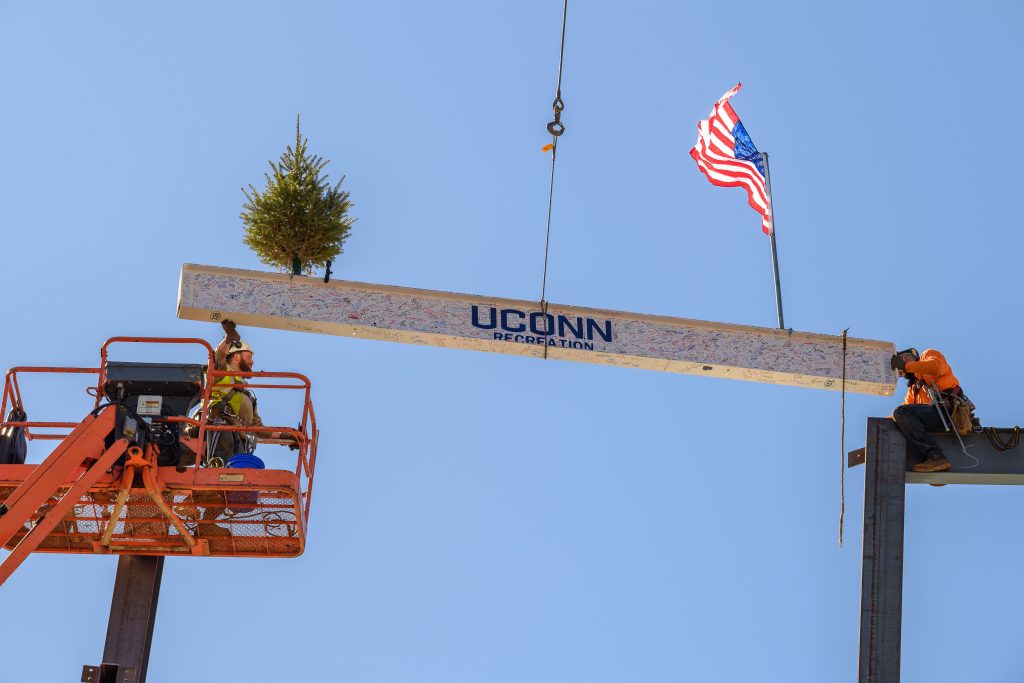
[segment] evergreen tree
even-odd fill
[[[267,185],[262,193],[250,184],[248,190],[243,189],[246,199],[241,216],[245,230],[244,243],[255,251],[263,263],[297,274],[312,273],[314,267],[322,267],[341,253],[354,219],[346,215],[351,205],[348,192],[340,190],[344,175],[332,188],[323,172],[329,161],[308,153],[307,140],[302,138],[297,117],[295,147],[288,146],[277,163],[269,161],[271,172],[265,174]]]

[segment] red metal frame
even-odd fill
[[[97,374],[103,371],[99,368],[45,367],[23,366],[9,369],[6,375],[3,393],[0,402],[0,417],[7,417],[9,402],[12,407],[24,407],[17,373],[30,374]],[[30,440],[63,440],[68,434],[35,434],[31,432],[31,427],[73,429],[80,423],[76,422],[4,421],[0,426],[24,427],[26,436]]]
[[[73,506],[87,494],[94,483],[129,449],[125,439],[116,440],[108,449],[105,445],[105,438],[114,430],[116,409],[108,406],[97,415],[88,415],[58,448],[56,452],[42,464],[36,467],[4,501],[5,511],[0,520],[0,538],[5,542],[16,539],[11,548],[11,552],[0,565],[0,585],[4,582],[29,554],[40,546],[48,535],[73,511]],[[66,494],[53,502],[52,494],[71,478],[72,482]],[[72,478],[71,474],[85,469],[84,474]],[[31,520],[30,529],[24,524]]]
[[[121,474],[107,473],[89,489],[90,497],[118,493],[117,505],[103,507],[106,519],[77,513],[79,508],[97,504],[84,498],[60,530],[53,531],[51,543],[40,546],[40,551],[89,552],[73,548],[70,540],[63,546],[55,540],[80,521],[103,529],[99,542],[93,541],[91,551],[161,554],[184,550],[189,554],[292,556],[301,553],[308,522],[319,432],[311,399],[311,384],[307,376],[292,372],[247,372],[219,371],[214,368],[214,350],[208,342],[198,338],[112,337],[100,349],[100,368],[43,367],[33,366],[15,367],[7,372],[0,404],[1,417],[6,417],[9,407],[25,409],[18,375],[39,374],[97,374],[97,385],[86,389],[97,409],[102,405],[109,346],[116,343],[193,344],[205,348],[207,363],[199,420],[183,417],[154,418],[158,422],[188,423],[198,428],[196,438],[182,437],[183,444],[197,454],[195,466],[185,468],[157,467],[155,450],[132,450]],[[222,538],[194,539],[187,526],[189,520],[198,528],[204,521],[179,519],[173,501],[183,497],[199,500],[199,496],[228,496],[247,491],[265,494],[269,491],[290,491],[286,499],[294,498],[298,539],[273,551],[268,540],[266,553],[239,549],[239,544]],[[212,393],[218,379],[228,376],[269,380],[291,380],[291,383],[269,382],[254,384],[218,385],[219,390],[238,387],[262,390],[302,390],[303,406],[299,427],[208,425]],[[240,470],[201,468],[206,436],[211,432],[250,432],[262,435],[278,433],[291,439],[259,438],[261,444],[297,443],[296,466],[289,476],[280,470]],[[161,518],[134,518],[133,524],[162,521],[171,523],[162,545],[152,541],[133,545],[132,540],[120,534],[118,550],[111,543],[111,534],[130,495],[145,494]],[[28,439],[64,441],[81,423],[75,422],[25,420],[0,422],[0,427],[23,427]],[[0,465],[0,487],[30,480],[37,465]],[[253,521],[231,520],[230,527],[245,529]],[[175,537],[186,545],[171,550],[165,546]],[[33,429],[69,429],[67,433],[36,433]],[[197,504],[206,509],[212,503],[191,501],[193,515],[198,515]],[[63,484],[65,490],[75,482],[71,479]],[[241,471],[243,483],[234,483]]]

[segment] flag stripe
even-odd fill
[[[769,208],[768,204],[760,194],[756,186],[748,175],[739,174],[719,168],[709,166],[695,156],[694,158],[698,161],[698,165],[712,183],[716,184],[729,183],[729,186],[742,186],[748,190],[748,203],[757,211],[763,215],[768,213]]]
[[[730,130],[739,120],[739,116],[732,107],[730,102],[727,101],[722,104],[723,118],[728,119]]]
[[[718,186],[727,187],[743,187],[748,190],[748,204],[765,218],[770,214],[768,205],[758,193],[755,186],[749,177],[708,166],[699,158],[695,152],[691,151],[691,155],[697,162],[699,168],[708,177],[709,181]]]
[[[736,137],[733,132],[741,120],[728,100],[740,90],[740,83],[716,102],[708,118],[698,122],[698,140],[689,152],[699,168],[713,185],[724,187],[741,187],[747,191],[749,205],[762,216],[762,231],[770,235],[772,231],[771,208],[765,179],[755,163],[747,158],[738,158]],[[748,135],[742,131],[743,147],[745,157],[750,143]]]
[[[704,167],[700,170],[710,169],[724,175],[736,178],[742,178],[746,180],[752,193],[751,200],[757,202],[766,211],[769,207],[766,191],[762,178],[752,163],[740,160],[730,159],[700,151],[696,147],[691,151],[691,155],[699,165]],[[702,147],[704,143],[697,143]],[[761,207],[756,210],[762,211]]]

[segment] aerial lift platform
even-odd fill
[[[86,667],[82,681],[137,683],[144,681],[163,560],[165,556],[296,557],[304,551],[317,447],[318,433],[308,377],[294,372],[226,372],[215,369],[213,348],[203,339],[114,337],[102,345],[98,368],[17,367],[7,371],[0,405],[0,414],[15,416],[0,424],[1,434],[20,429],[28,441],[58,441],[52,452],[40,464],[0,464],[0,544],[9,551],[0,566],[0,586],[31,552],[121,555],[104,657],[103,667]],[[227,375],[253,380],[245,386],[266,395],[267,390],[299,392],[303,404],[295,426],[235,426],[210,418],[214,384]],[[92,400],[92,410],[79,421],[31,421],[25,416],[44,406],[25,406],[21,388],[27,377],[42,375],[95,375],[85,388]],[[286,446],[287,470],[229,467],[214,456],[213,442],[232,433],[247,434],[250,442]],[[108,360],[108,348],[116,343],[197,345],[203,349],[204,364],[131,363]],[[218,389],[238,388],[242,385],[219,384]]]
[[[94,409],[79,422],[7,421],[1,427],[21,427],[29,440],[56,440],[60,442],[42,464],[0,464],[0,541],[11,552],[0,566],[1,585],[30,552],[99,554],[296,557],[304,550],[317,442],[316,418],[310,398],[310,381],[302,374],[287,372],[228,373],[214,369],[213,348],[202,339],[116,337],[103,344],[99,368],[16,367],[7,372],[0,408],[5,416],[12,406],[30,415],[32,407],[23,405],[20,383],[27,374],[95,374],[98,382],[87,390],[94,399]],[[244,427],[212,423],[208,417],[214,383],[229,374],[259,381],[245,386],[259,390],[302,391],[303,406],[297,427],[270,426]],[[261,443],[290,444],[296,452],[294,469],[246,469],[206,466],[207,441],[227,432],[254,433]],[[111,343],[195,344],[205,349],[206,364],[182,365],[113,362],[106,357]],[[43,429],[68,431],[44,434]]]

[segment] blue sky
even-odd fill
[[[244,331],[262,369],[296,370],[312,376],[322,436],[307,552],[295,560],[169,559],[165,571],[148,680],[336,680],[358,683],[773,681],[852,680],[856,673],[863,470],[846,474],[846,547],[836,547],[840,484],[839,395],[811,390],[253,329]],[[549,158],[541,153],[556,78],[561,2],[495,3],[4,3],[0,11],[0,198],[4,209],[1,287],[8,304],[0,364],[96,365],[100,343],[115,335],[219,336],[217,327],[174,318],[178,273],[182,262],[262,268],[240,239],[242,192],[293,139],[295,115],[334,179],[345,173],[359,221],[335,270],[337,278],[529,299],[540,296]],[[745,85],[733,103],[757,146],[770,154],[786,320],[794,329],[878,339],[945,352],[987,425],[1021,423],[1018,296],[1019,215],[1021,10],[1017,3],[766,3],[572,2],[563,81],[566,132],[560,143],[547,296],[553,302],[765,326],[776,323],[768,244],[740,190],[711,187],[686,154],[714,100],[739,80]],[[904,681],[1019,681],[1024,672],[1019,640],[1022,492],[1014,488],[947,486],[908,489],[903,644]],[[5,679],[64,681],[101,656],[115,563],[110,557],[33,555],[0,591]],[[55,387],[37,390],[35,416],[81,417],[88,400],[80,390]],[[852,396],[847,399],[847,446],[860,446],[867,416],[889,414],[898,399]],[[263,415],[291,424],[291,412],[268,399]]]

